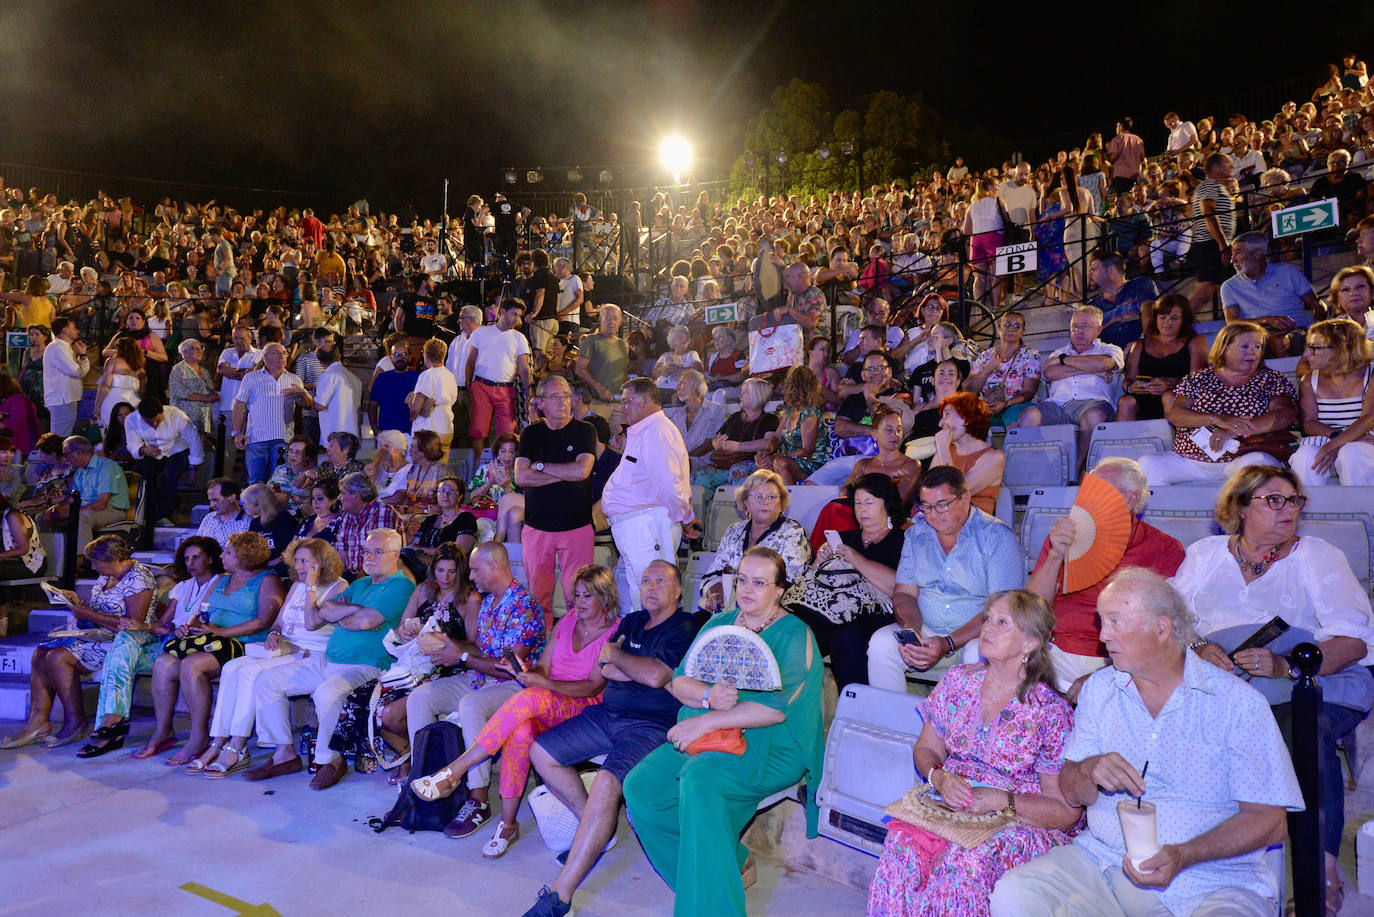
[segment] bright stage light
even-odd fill
[[[660,145],[660,160],[665,169],[675,175],[675,180],[680,180],[681,174],[690,168],[693,153],[691,145],[686,138],[679,134],[675,134],[664,138]]]

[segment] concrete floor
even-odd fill
[[[147,734],[146,723],[137,723],[128,747],[95,760],[77,760],[74,747],[0,752],[0,848],[4,879],[0,892],[0,915],[178,915],[216,917],[237,913],[296,915],[391,913],[521,916],[559,869],[525,806],[520,810],[521,837],[501,860],[485,861],[480,850],[495,826],[458,842],[436,833],[372,832],[366,820],[389,809],[396,793],[381,774],[349,774],[340,785],[322,793],[308,790],[308,774],[252,784],[237,776],[214,781],[161,766],[165,755],[142,762],[128,756]],[[630,917],[671,914],[672,894],[652,870],[622,817],[618,846],[605,855],[575,899],[574,914]],[[747,894],[750,915],[861,915],[865,894],[817,877],[786,872],[774,862],[759,860],[759,881]],[[17,723],[0,722],[0,735],[13,733]],[[182,888],[194,882],[210,899]]]

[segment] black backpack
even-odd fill
[[[404,782],[394,806],[385,816],[371,821],[373,830],[379,833],[393,826],[399,826],[413,833],[417,831],[441,831],[453,820],[469,794],[465,774],[460,776],[460,786],[449,796],[433,802],[423,800],[414,793],[408,779]],[[411,775],[416,777],[431,774],[439,770],[461,755],[465,746],[459,726],[441,720],[424,727],[416,734],[411,760]]]

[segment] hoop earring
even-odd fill
[[[886,527],[889,531],[893,529],[893,523],[890,515],[886,522]]]

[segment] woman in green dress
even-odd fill
[[[818,818],[815,795],[821,775],[824,745],[821,703],[822,658],[812,634],[802,621],[787,613],[780,603],[787,584],[784,560],[770,548],[756,546],[743,554],[736,579],[737,610],[718,614],[702,628],[698,642],[720,625],[738,625],[758,633],[771,650],[780,668],[782,690],[768,692],[742,691],[723,683],[709,685],[685,675],[680,665],[668,689],[684,705],[665,745],[652,752],[628,774],[624,789],[629,816],[652,865],[675,892],[674,917],[745,915],[744,878],[748,854],[739,837],[762,800],[803,780],[806,785],[807,837],[816,837]],[[713,750],[690,756],[684,749],[709,732],[742,727],[746,746],[742,755]]]

